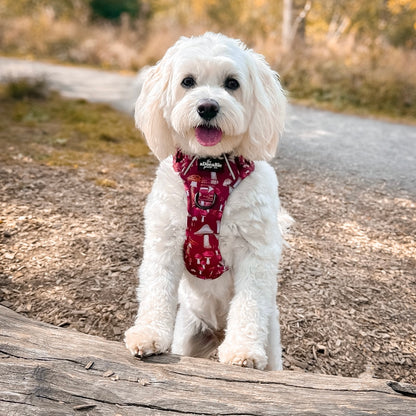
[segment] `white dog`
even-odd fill
[[[274,370],[282,368],[279,315],[276,303],[278,265],[283,243],[277,180],[274,169],[265,161],[274,157],[284,122],[286,100],[276,73],[272,71],[262,56],[246,48],[241,42],[218,34],[208,33],[200,37],[182,38],[170,49],[159,63],[147,71],[135,109],[136,126],[143,132],[152,151],[162,161],[145,208],[145,236],[143,260],[139,272],[138,297],[140,304],[135,324],[125,333],[125,342],[131,353],[139,357],[171,351],[176,354],[203,357],[209,356],[218,346],[219,362],[248,367]]]

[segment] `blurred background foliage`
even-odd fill
[[[113,20],[119,19],[123,13],[127,14],[132,18],[137,18],[140,12],[141,1],[133,0],[91,0],[89,4],[93,16],[106,19]]]
[[[180,35],[200,34],[206,31],[218,31],[240,39],[264,55],[281,76],[284,85],[293,99],[304,103],[315,104],[341,111],[354,109],[362,113],[380,114],[416,120],[416,0],[203,0],[0,0],[0,50],[1,54],[97,66],[111,69],[135,71],[146,64],[154,64]]]

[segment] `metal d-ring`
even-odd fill
[[[195,200],[194,198],[195,204],[196,206],[201,209],[206,210],[211,209],[214,205],[216,201],[216,193],[213,194],[213,199],[212,203],[208,206],[204,206],[200,205],[199,200],[198,202],[199,197],[199,193],[198,191],[195,195]]]

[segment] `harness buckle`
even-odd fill
[[[213,190],[212,191],[204,192],[204,194],[202,198],[200,198],[200,192],[197,192],[194,199],[195,205],[199,208],[203,210],[208,210],[212,208],[215,204],[217,195],[216,194]],[[201,188],[202,192],[203,188]]]

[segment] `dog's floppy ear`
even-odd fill
[[[286,112],[286,98],[280,83],[278,74],[270,68],[263,56],[252,51],[248,50],[249,57],[248,64],[252,88],[253,106],[253,111],[248,133],[249,137],[241,144],[241,154],[253,160],[271,160],[275,155],[279,139],[283,131]]]
[[[163,113],[166,104],[170,73],[169,62],[168,58],[164,58],[154,66],[146,70],[141,88],[140,94],[136,102],[135,109],[135,117],[136,127],[142,131],[151,150],[160,161],[175,152],[172,137]]]

